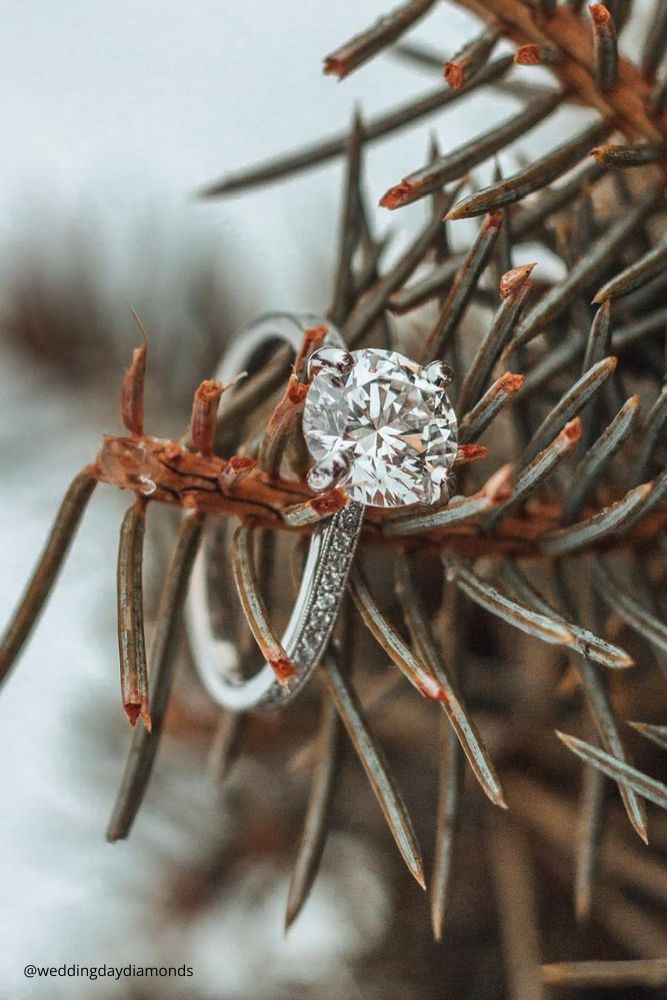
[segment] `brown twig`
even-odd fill
[[[469,78],[485,63],[499,39],[500,35],[496,28],[491,27],[483,31],[479,37],[467,44],[448,60],[444,63],[444,78],[447,84],[454,90],[460,89]]]
[[[0,641],[0,683],[5,679],[11,667],[20,654],[48,598],[97,482],[93,467],[88,467],[77,475],[68,489],[58,511],[52,528],[28,585]]]
[[[159,745],[167,708],[175,656],[176,635],[190,574],[201,536],[202,522],[196,515],[189,515],[183,519],[175,549],[164,581],[157,618],[157,625],[150,652],[150,684],[151,730],[141,727],[134,730],[121,785],[107,831],[108,840],[113,841],[127,837],[142,801],[148,784]]]
[[[232,545],[232,562],[237,589],[245,616],[262,655],[272,668],[279,683],[286,686],[297,676],[296,668],[282,646],[270,622],[260,590],[259,583],[253,561],[251,542],[251,529],[241,524],[235,533]]]
[[[547,20],[538,18],[529,5],[513,0],[459,0],[460,4],[477,15],[481,20],[499,22],[505,35],[519,45],[534,44],[555,49],[560,55],[560,59],[551,69],[567,91],[574,93],[584,105],[596,109],[606,117],[610,117],[630,141],[642,138],[649,142],[661,143],[667,133],[667,122],[662,114],[652,118],[647,109],[646,103],[652,86],[635,66],[622,56],[618,61],[618,83],[609,93],[602,93],[591,71],[595,64],[592,33],[586,29],[577,13],[564,4],[558,4],[552,16]]]
[[[138,499],[127,511],[122,522],[119,545],[117,575],[118,639],[120,663],[122,699],[124,709],[132,726],[141,717],[147,729],[151,728],[144,632],[142,571],[143,563],[143,545],[145,526],[145,503]]]
[[[614,89],[618,81],[618,56],[616,32],[612,16],[606,6],[600,3],[594,3],[589,7],[593,24],[594,51],[596,68],[596,79],[600,90],[606,93]]]
[[[313,523],[290,525],[288,512],[294,505],[311,499],[312,495],[304,483],[270,478],[250,459],[235,456],[227,460],[214,456],[207,458],[189,452],[176,442],[147,437],[134,441],[124,438],[106,437],[96,464],[89,469],[89,475],[120,488],[137,492],[140,476],[147,476],[155,486],[148,500],[211,514],[239,517],[249,525],[310,533]],[[552,506],[543,510],[534,505],[529,519],[505,518],[495,535],[481,537],[477,526],[465,524],[437,533],[438,546],[446,545],[463,554],[495,554],[513,552],[535,557],[540,555],[542,542],[560,527],[561,511]],[[521,377],[507,373],[481,401],[460,429],[464,443],[475,437],[488,422],[489,410],[501,408],[521,384]],[[635,544],[652,537],[667,525],[667,505],[657,508],[621,540],[611,537],[610,544]],[[372,526],[384,520],[381,511],[370,511],[365,536],[369,541],[378,540]],[[602,512],[588,509],[588,517],[597,518]],[[428,533],[421,540],[421,544],[433,544]],[[648,495],[650,488],[644,487],[644,495]]]
[[[388,15],[381,18],[375,25],[356,36],[324,59],[324,72],[342,79],[365,62],[379,51],[396,40],[409,28],[425,15],[435,2],[435,0],[408,0]]]

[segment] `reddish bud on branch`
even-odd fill
[[[517,65],[544,65],[551,66],[555,65],[561,60],[558,51],[553,48],[546,46],[541,46],[533,43],[529,43],[518,47],[514,57],[514,63]]]
[[[138,348],[134,349],[131,363],[124,375],[121,394],[121,418],[124,425],[133,436],[142,436],[144,428],[144,394],[147,345],[145,344]]]
[[[528,264],[520,265],[505,272],[502,276],[499,283],[499,292],[502,299],[505,299],[514,294],[523,286],[536,265],[534,262]]]
[[[299,380],[303,380],[304,375],[307,362],[311,354],[320,347],[328,332],[327,326],[322,326],[306,329],[301,347],[296,357],[294,364],[294,372]]]
[[[215,437],[218,406],[223,390],[223,386],[221,382],[214,380],[204,380],[196,391],[194,397],[191,421],[191,437],[194,448],[203,455],[208,456],[213,453]]]
[[[497,380],[494,386],[496,393],[506,393],[513,394],[519,391],[525,380],[525,376],[517,373],[507,372]]]
[[[538,65],[541,63],[540,50],[536,44],[530,43],[519,47],[515,53],[514,60],[515,64],[520,65]]]
[[[255,469],[257,463],[253,460],[244,456],[233,456],[225,465],[219,475],[218,480],[221,489],[224,492],[230,491],[251,472]]]
[[[476,444],[466,444],[459,446],[454,465],[468,464],[472,462],[486,458],[488,454],[488,449],[484,446]]]

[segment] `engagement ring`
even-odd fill
[[[297,354],[307,328],[326,326],[327,335],[308,363],[309,386],[303,413],[303,435],[312,463],[307,483],[316,494],[340,486],[349,498],[347,505],[315,526],[294,607],[281,642],[297,674],[288,684],[280,684],[268,663],[252,677],[243,676],[241,652],[230,630],[221,595],[225,585],[223,561],[215,558],[215,531],[208,531],[194,569],[188,608],[188,628],[197,668],[208,691],[222,706],[237,711],[277,709],[288,702],[303,688],[323,655],[336,622],[361,529],[365,506],[388,508],[446,504],[451,491],[451,470],[457,454],[457,421],[445,390],[453,377],[447,366],[437,361],[423,366],[394,351],[372,348],[348,351],[339,333],[326,321],[314,316],[271,315],[239,334],[215,376],[225,384],[245,369],[252,375],[265,362],[268,348],[283,341]]]

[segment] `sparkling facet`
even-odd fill
[[[330,463],[335,458],[341,458],[347,471],[341,481],[351,498],[369,506],[389,507],[438,502],[446,489],[446,478],[457,454],[457,429],[456,418],[443,387],[426,376],[418,364],[398,353],[376,349],[352,351],[353,366],[346,374],[323,366],[313,379],[306,400],[303,419],[304,436],[315,463]]]

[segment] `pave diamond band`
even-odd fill
[[[319,661],[324,652],[334,626],[361,530],[364,511],[363,505],[352,500],[346,508],[335,513],[328,520],[320,536],[317,550],[311,549],[309,555],[312,559],[312,567],[306,566],[304,575],[307,580],[311,578],[312,568],[312,584],[300,617],[292,648],[287,650],[296,666],[300,677],[313,668]]]
[[[188,632],[196,666],[205,686],[214,699],[226,708],[237,711],[278,709],[291,700],[305,685],[323,654],[334,626],[363,521],[364,505],[353,501],[314,529],[297,598],[281,643],[298,674],[286,687],[279,684],[271,667],[265,663],[253,677],[244,677],[241,668],[241,654],[221,605],[229,582],[226,578],[227,559],[221,558],[219,538],[214,529],[207,531],[194,567],[187,609]],[[252,373],[272,343],[285,342],[296,353],[301,346],[306,329],[324,325],[318,316],[277,314],[265,317],[240,334],[221,362],[216,377],[225,384],[245,368]],[[328,347],[342,348],[341,336],[327,323],[328,331],[324,344]]]

